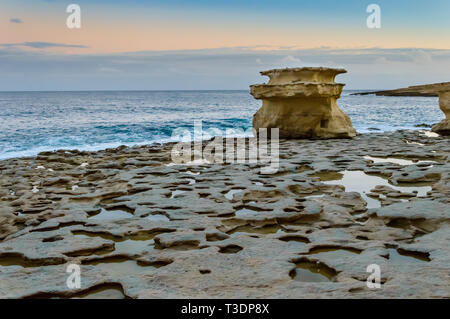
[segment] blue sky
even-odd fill
[[[247,89],[249,84],[263,81],[258,72],[273,67],[312,65],[340,66],[348,69],[349,73],[341,77],[349,89],[386,88],[432,82],[449,81],[450,60],[450,0],[342,1],[320,0],[314,1],[224,0],[108,1],[73,0],[81,7],[82,29],[70,31],[65,25],[67,0],[2,0],[0,15],[0,90],[73,90],[96,89]],[[366,25],[366,6],[376,2],[381,8],[382,29],[368,29]]]

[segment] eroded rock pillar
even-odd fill
[[[255,98],[263,101],[262,106],[253,117],[253,127],[257,130],[261,128],[279,128],[280,138],[350,138],[355,136],[356,132],[349,117],[338,107],[337,100],[340,96],[345,85],[334,82],[336,75],[347,72],[343,69],[321,68],[304,67],[306,68],[277,69],[261,72],[261,74],[269,77],[269,83],[251,86],[251,93]]]
[[[432,131],[442,135],[450,135],[450,91],[443,91],[439,92],[439,102],[440,108],[444,113],[446,117],[444,120],[437,124],[436,124],[432,127]]]

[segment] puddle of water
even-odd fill
[[[393,163],[406,166],[407,165],[419,164],[424,163],[436,163],[435,161],[419,160],[416,161],[399,158],[391,157],[384,158],[378,157],[364,156],[364,159],[370,160],[374,162],[375,163],[387,163],[385,162]]]
[[[234,189],[229,191],[224,195],[226,199],[231,200],[233,200],[235,194],[240,193],[244,190],[238,189]]]
[[[388,248],[390,249],[387,249],[389,253],[389,261],[395,264],[416,263],[421,263],[428,262],[430,261],[428,257],[423,256],[419,253],[400,251],[397,251],[399,250],[392,248]]]
[[[187,191],[176,190],[172,192],[170,196],[170,200],[171,199],[177,198],[175,197],[177,196],[186,192]]]
[[[304,197],[306,199],[317,198],[321,198],[325,196],[325,194],[320,194],[322,195],[312,195]]]
[[[260,213],[262,211],[253,210],[249,208],[243,208],[236,211],[235,212],[235,216],[238,217],[246,217],[251,216],[256,213]]]
[[[121,288],[113,286],[104,286],[85,293],[73,298],[74,299],[125,299],[126,297],[123,292]]]
[[[287,242],[289,247],[296,249],[302,249],[306,248],[306,247],[309,242],[310,241],[306,238],[298,236],[290,236],[286,237],[278,238],[282,241],[283,241]]]
[[[103,208],[102,207],[100,213],[96,214],[87,218],[97,220],[102,220],[121,219],[132,218],[134,215],[125,211],[121,210],[107,210]]]
[[[170,220],[169,218],[164,215],[160,214],[151,215],[153,214],[151,214],[147,216],[146,215],[145,219],[157,222],[169,222]]]
[[[321,265],[320,263],[308,262],[301,262],[296,264],[295,274],[291,274],[293,280],[304,282],[328,282],[333,281],[335,274],[334,272]]]
[[[243,248],[237,245],[227,245],[229,246],[221,247],[220,248],[219,252],[221,253],[232,254],[237,253],[242,250],[243,250]]]
[[[0,257],[0,266],[3,267],[18,266],[22,268],[26,268],[31,267],[33,266],[29,264],[22,258],[13,256],[11,257]]]
[[[361,171],[345,171],[338,173],[341,177],[336,179],[332,179],[338,176],[334,172],[330,172],[331,176],[325,176],[325,180],[321,180],[326,184],[333,185],[341,185],[345,187],[346,192],[359,192],[364,200],[367,202],[367,208],[378,208],[382,206],[378,200],[368,197],[366,194],[379,185],[384,186],[388,186],[396,190],[404,192],[411,192],[417,191],[417,196],[421,197],[426,196],[426,193],[432,189],[431,186],[396,186],[389,183],[386,179],[376,176],[368,175]]]
[[[138,241],[129,239],[119,242],[115,242],[115,247],[114,251],[118,253],[135,253],[137,254],[143,251],[149,250],[149,248],[153,247],[154,243],[154,240]]]
[[[280,229],[279,225],[271,225],[263,227],[254,227],[250,225],[244,225],[236,228],[229,232],[228,233],[228,234],[239,233],[246,233],[267,234],[273,234],[277,233]]]
[[[84,231],[73,231],[72,233],[76,236],[84,236],[92,238],[97,237],[104,238],[102,239],[110,240],[114,242],[114,252],[121,253],[139,253],[145,250],[149,250],[150,248],[154,246],[154,242],[153,238],[159,233],[147,234],[138,234],[132,235],[122,238],[113,236],[108,234],[92,233]]]

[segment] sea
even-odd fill
[[[49,92],[0,92],[0,159],[33,156],[40,152],[60,149],[97,150],[126,145],[132,146],[181,140],[179,129],[193,131],[195,122],[201,121],[203,130],[213,129],[217,136],[221,131],[224,136],[227,129],[247,135],[251,132],[252,117],[261,105],[261,101],[254,99],[247,90],[237,91],[218,91],[103,91]],[[393,131],[402,129],[423,130],[444,118],[444,114],[440,111],[437,97],[385,97],[372,95],[356,96],[351,94],[359,91],[346,90],[337,103],[351,117],[355,129],[360,133]]]

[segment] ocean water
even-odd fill
[[[252,98],[248,91],[107,91],[105,92],[0,92],[0,159],[35,155],[42,151],[61,149],[95,150],[124,145],[134,145],[173,141],[180,138],[172,135],[175,129],[182,128],[193,130],[194,120],[202,120],[203,129],[216,128],[224,132],[228,128],[247,130],[251,127],[252,117],[262,103]],[[355,91],[344,91],[339,103],[340,107],[350,116],[357,131],[362,133],[375,130],[390,131],[401,129],[423,129],[415,126],[419,124],[433,124],[442,120],[445,115],[439,109],[437,97],[398,97],[350,96]]]

